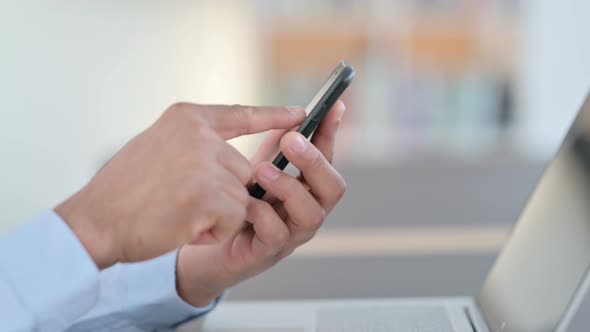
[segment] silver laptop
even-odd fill
[[[522,332],[565,331],[581,302],[590,282],[589,274],[590,258],[590,95],[584,103],[555,158],[549,165],[529,200],[509,239],[488,275],[478,296],[471,301],[453,301],[445,298],[420,301],[412,300],[384,303],[372,302],[341,304],[324,303],[317,306],[316,325],[317,332],[345,332],[349,331],[384,332],[398,331],[403,332],[456,332],[461,331]],[[457,323],[463,319],[465,324]]]
[[[262,332],[525,332],[566,331],[590,284],[589,272],[590,260],[590,96],[588,96],[556,156],[544,173],[515,226],[509,239],[488,275],[479,293],[475,298],[463,297],[392,299],[340,300],[225,303],[200,324],[204,324],[202,331],[213,332],[255,331]],[[191,323],[185,331],[202,330]]]

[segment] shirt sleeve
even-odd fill
[[[218,298],[205,307],[194,307],[183,301],[178,295],[176,289],[176,263],[177,251],[142,263],[118,264],[100,273],[100,281],[101,292],[97,306],[71,327],[70,331],[82,332],[89,331],[150,331],[173,328],[185,322],[202,317],[216,306],[220,299]]]
[[[3,331],[63,331],[75,321],[89,311],[98,300],[98,269],[74,234],[58,215],[50,211],[0,236],[0,320]]]

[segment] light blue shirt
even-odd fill
[[[77,238],[59,216],[52,211],[46,213],[15,229],[0,236],[0,330],[5,331],[149,331],[172,328],[186,321],[199,318],[214,308],[219,298],[206,307],[196,308],[186,303],[177,295],[175,278],[176,252],[171,253],[146,262],[129,264],[119,264],[100,272]]]

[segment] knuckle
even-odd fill
[[[183,117],[187,112],[188,107],[189,109],[189,104],[187,103],[181,102],[177,102],[168,107],[164,114],[167,117],[173,119],[178,119],[179,117]]]
[[[272,208],[266,201],[258,200],[252,200],[251,203],[251,212],[250,217],[254,218],[255,221],[263,219],[268,217],[273,211],[272,212]]]
[[[232,104],[231,106],[230,104],[227,110],[228,111],[230,116],[238,118],[244,116],[244,109],[245,107],[239,104]]]
[[[215,208],[216,204],[220,197],[218,186],[214,182],[209,180],[197,182],[193,185],[197,187],[194,194],[190,200],[193,206],[197,206],[204,211],[209,214],[216,214]]]
[[[232,221],[236,224],[241,224],[247,217],[247,210],[245,206],[243,205],[238,205],[240,206],[236,206],[234,215],[233,216]]]
[[[250,180],[252,176],[252,166],[247,158],[242,155],[241,153],[228,143],[224,143],[224,148],[222,152],[221,150],[218,158],[226,158],[233,161],[235,167],[232,173],[239,179],[242,184],[247,184]]]
[[[176,102],[169,106],[167,110],[165,111],[168,113],[177,113],[182,111],[186,109],[188,105],[187,103],[183,102]]]
[[[256,116],[256,112],[253,106],[245,106],[241,105],[238,109],[239,114],[246,120],[253,120]]]
[[[226,193],[226,197],[230,197],[234,200],[232,204],[236,205],[236,202],[240,206],[245,208],[249,205],[250,197],[248,191],[246,187],[241,185],[238,185],[237,182],[232,181],[231,183],[225,183],[223,189]],[[232,202],[228,202],[229,205]]]
[[[246,187],[241,187],[239,191],[239,197],[238,197],[243,206],[247,207],[248,204],[250,200],[250,196],[248,190],[247,191]]]
[[[290,176],[281,174],[280,178],[279,176],[279,180],[280,182],[282,178],[282,183],[278,186],[280,191],[284,193],[279,198],[285,199],[288,197],[293,197],[297,192],[297,187],[302,185],[301,182]]]
[[[208,163],[207,158],[199,158],[196,154],[189,157],[187,161],[185,170],[188,174],[189,181],[197,182],[198,181],[192,178],[196,177],[195,172],[197,172],[202,175],[203,174],[207,174],[210,172]],[[201,151],[197,154],[203,156],[206,155]],[[207,181],[205,184],[210,185]],[[199,182],[203,182],[202,180]]]
[[[220,232],[222,232],[228,236],[235,233],[243,224],[246,219],[245,209],[234,209],[230,212],[226,211],[219,211],[220,214],[217,220],[219,220],[217,225]]]
[[[310,241],[314,238],[317,233],[317,230],[310,232],[307,235],[301,239],[302,244],[306,243]]]
[[[246,219],[247,213],[247,204],[237,200],[235,197],[229,194],[218,192],[212,199],[211,197],[211,202],[215,201],[217,203],[215,205],[219,207],[219,214],[223,216],[227,221],[231,223],[235,222],[239,220],[241,221]]]
[[[306,229],[309,231],[314,231],[320,228],[326,218],[326,213],[324,209],[319,207],[313,211],[312,214],[309,218]]]
[[[334,156],[334,152],[335,151],[331,150],[330,151],[325,154],[324,153],[325,159],[326,159],[328,163],[333,164]]]
[[[313,229],[316,229],[320,228],[326,219],[326,212],[323,208],[318,208],[312,217],[311,216],[310,224]]]
[[[251,179],[253,170],[251,165],[249,161],[244,158],[243,157],[240,167],[241,174],[239,174],[240,179],[242,184],[247,184]]]
[[[174,121],[180,121],[184,124],[201,125],[204,119],[201,115],[201,112],[198,112],[199,108],[199,105],[192,104],[185,102],[177,102],[168,107],[164,114],[165,117]]]
[[[276,231],[273,235],[272,242],[274,246],[281,246],[288,242],[290,235],[289,231],[286,227],[282,227],[280,231]]]
[[[206,194],[206,201],[208,206],[214,206],[218,205],[214,203],[224,200],[225,196],[222,192],[221,188],[219,183],[213,180],[206,182],[204,187]]]
[[[268,202],[257,200],[259,201],[255,201],[255,216],[257,222],[261,222],[268,225],[279,223],[278,225],[274,225],[272,234],[268,237],[268,241],[271,246],[276,248],[281,247],[286,243],[287,243],[290,237],[290,233],[288,227],[284,224],[282,220],[276,218],[276,213],[272,206]]]
[[[229,105],[229,110],[232,112],[237,113],[235,114],[239,113],[239,111],[244,107],[240,104],[231,104],[233,105]]]
[[[175,191],[176,203],[182,207],[192,206],[199,197],[199,192],[198,188],[202,187],[202,182],[200,178],[190,177],[188,179],[184,180],[177,191]]]
[[[243,107],[242,112],[241,111],[244,120],[245,126],[247,132],[252,132],[252,127],[253,125],[256,121],[256,112],[253,107],[247,106],[249,107]]]
[[[336,183],[336,190],[335,188],[336,199],[339,200],[343,197],[347,190],[347,184],[345,180],[340,176],[339,176]]]
[[[231,105],[235,116],[238,118],[240,123],[242,123],[246,132],[251,132],[253,123],[256,121],[256,114],[255,108],[251,106],[235,105]]]
[[[283,250],[279,253],[278,259],[283,259],[293,254],[296,249],[297,248],[288,248]]]
[[[314,169],[320,169],[324,167],[325,165],[325,161],[324,157],[319,150],[315,149],[313,153],[310,157],[310,166]]]

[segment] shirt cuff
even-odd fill
[[[221,300],[222,296],[215,299],[207,305],[202,307],[195,307],[184,301],[178,294],[176,286],[176,266],[178,250],[145,263],[132,264],[136,269],[132,272],[129,281],[141,280],[142,276],[146,283],[137,290],[138,294],[147,295],[144,299],[143,305],[138,306],[136,310],[129,310],[127,317],[132,319],[137,323],[137,327],[143,330],[150,330],[166,328],[175,328],[184,323],[200,318],[204,316],[214,309]],[[149,287],[150,279],[156,281],[152,284],[155,288]]]
[[[54,211],[49,211],[5,234],[0,237],[0,271],[3,278],[10,284],[21,303],[35,318],[35,325],[40,327],[44,330],[51,331],[62,330],[93,307],[98,297],[98,269],[80,242],[63,220]]]
[[[145,262],[135,263],[118,264],[101,272],[100,279],[101,294],[97,306],[92,311],[77,323],[75,327],[108,326],[115,316],[118,324],[144,331],[168,328],[173,328],[187,321],[199,318],[215,308],[221,297],[213,301],[205,307],[194,307],[182,300],[176,291],[176,266],[177,252],[173,252]],[[73,331],[81,330],[74,327]]]

